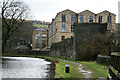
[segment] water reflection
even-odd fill
[[[3,57],[2,70],[2,78],[46,78],[50,75],[48,75],[49,70],[47,70],[51,67],[48,65],[52,63],[46,61],[43,59],[36,58],[24,57]]]

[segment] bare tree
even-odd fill
[[[3,33],[2,37],[3,41],[2,42],[2,52],[4,53],[5,48],[8,42],[13,39],[17,37],[15,36],[11,36],[14,34],[18,31],[19,27],[23,27],[22,26],[25,20],[28,16],[29,9],[27,5],[23,2],[19,0],[4,0],[2,6],[2,25],[3,23],[2,28],[2,35]]]

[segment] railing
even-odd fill
[[[110,64],[109,69],[109,74],[108,75],[109,79],[112,78],[110,79],[116,80],[120,80],[120,53],[112,53],[111,56]]]
[[[96,62],[103,65],[107,65],[107,67],[110,63],[110,61],[111,57],[109,56],[104,56],[98,55],[97,58]]]

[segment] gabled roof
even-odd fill
[[[67,9],[65,10],[64,10],[60,12],[58,12],[58,14],[66,11],[68,11],[78,14],[75,12],[71,10]]]
[[[85,10],[77,14],[80,14],[84,12],[89,12],[93,14],[96,14],[88,10]]]
[[[58,15],[59,14],[65,11],[69,11],[77,14],[77,13],[71,10],[67,9],[65,10],[64,10],[60,12],[58,12],[56,16],[53,21],[52,21],[50,25],[52,24]]]
[[[96,14],[98,14],[102,13],[107,12],[116,16],[115,14],[110,12],[106,10],[103,11],[99,13]]]

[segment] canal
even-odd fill
[[[50,73],[51,62],[46,61],[43,59],[38,58],[24,57],[3,57],[2,60],[3,60],[2,63],[2,78],[50,78],[50,75],[51,71]]]

